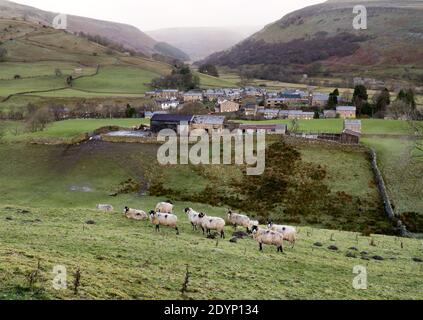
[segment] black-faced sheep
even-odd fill
[[[297,231],[295,227],[291,226],[277,225],[270,221],[269,220],[268,228],[273,231],[279,232],[279,233],[283,234],[284,238],[284,240],[289,242],[292,246],[292,248],[294,248],[297,238]]]
[[[272,245],[277,247],[277,252],[279,252],[283,253],[283,244],[284,238],[282,234],[278,232],[267,229],[262,229],[256,226],[254,226],[252,232],[253,230],[253,237],[259,244],[259,250],[263,252],[263,244],[268,245]]]
[[[128,207],[125,207],[124,213],[125,215],[128,219],[139,220],[147,220],[148,218],[148,216],[144,211],[140,210],[132,209]]]
[[[173,204],[169,201],[165,202],[162,202],[157,204],[155,208],[155,212],[162,213],[167,213],[172,214],[173,212],[173,208],[174,208]]]
[[[232,225],[233,225],[236,230],[237,228],[237,226],[241,226],[245,228],[246,228],[247,232],[250,232],[250,218],[245,215],[240,215],[242,214],[235,213],[230,210],[228,212],[228,222]]]
[[[160,230],[160,225],[170,227],[175,229],[177,233],[178,236],[179,234],[179,230],[177,226],[178,219],[176,215],[171,214],[167,213],[162,213],[156,212],[152,210],[151,212],[150,210],[150,220],[152,224],[156,226],[156,231],[159,232]]]
[[[225,238],[225,236],[224,229],[226,224],[224,219],[216,217],[209,217],[203,213],[199,213],[201,214],[199,216],[201,225],[203,232],[203,234],[207,233],[207,235],[210,235],[212,230],[216,231],[220,233],[221,238]]]
[[[184,210],[187,215],[188,215],[188,218],[191,223],[192,227],[194,231],[197,230],[198,226],[202,227],[201,226],[201,220],[199,217],[200,213],[199,213],[195,211],[191,208],[187,208]]]

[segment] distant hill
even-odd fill
[[[267,26],[262,30],[229,50],[216,53],[208,57],[206,61],[213,64],[237,67],[243,66],[259,76],[281,78],[291,75],[308,74],[342,76],[346,74],[351,76],[360,75],[373,76],[377,78],[400,78],[422,83],[423,76],[423,0],[384,0],[362,1],[332,0],[321,4],[307,7],[289,14],[278,21]],[[365,4],[368,12],[368,30],[354,31],[352,24],[354,18],[353,7],[358,4]]]
[[[196,61],[202,59],[215,52],[228,49],[251,35],[261,28],[257,26],[235,27],[219,28],[205,27],[177,28],[163,29],[152,31],[148,31],[147,34],[156,39],[171,44],[171,45],[180,49],[185,52],[190,56],[192,61]]]
[[[171,57],[181,59],[187,59],[186,54],[168,44],[165,46],[149,36],[135,27],[130,25],[70,15],[68,15],[68,31],[76,33],[83,32],[86,34],[102,36],[112,41],[123,45],[128,49],[137,51],[147,55],[151,55],[155,53],[166,55],[171,55]],[[30,22],[40,23],[51,26],[53,20],[57,13],[50,12],[4,0],[0,0],[0,18],[12,18],[23,19]]]

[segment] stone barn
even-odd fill
[[[214,132],[212,131],[219,132],[223,131],[226,119],[224,116],[202,115],[198,115],[193,117],[191,125],[191,130],[197,129],[201,129],[205,130],[209,133]]]
[[[361,135],[359,132],[357,132],[346,129],[346,130],[343,131],[341,135],[341,141],[339,142],[346,144],[359,144]]]

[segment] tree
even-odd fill
[[[390,94],[389,90],[385,87],[378,95],[374,96],[373,101],[373,102],[375,106],[375,110],[376,116],[380,118],[384,118],[388,107],[391,103]]]
[[[130,104],[127,104],[126,110],[125,112],[126,118],[134,118],[136,114],[136,109],[130,106]]]
[[[41,108],[35,109],[30,108],[31,112],[27,115],[26,124],[26,129],[31,132],[43,131],[50,122],[52,122],[53,118],[52,114],[51,114],[49,109],[45,107]]]
[[[197,115],[208,114],[209,111],[208,110],[205,105],[199,102],[191,102],[183,105],[181,109],[177,110],[177,114],[186,115]]]
[[[368,100],[368,96],[367,89],[364,85],[357,85],[354,90],[352,102],[356,107],[357,108],[357,112],[360,116],[362,113],[362,109],[364,105]]]
[[[328,108],[332,109],[336,107],[338,104],[339,91],[340,90],[336,89],[331,93],[329,95],[328,104]]]
[[[217,69],[215,65],[209,64],[204,64],[199,67],[199,72],[205,74],[210,75],[215,77],[219,77],[219,74]]]
[[[403,101],[411,107],[411,109],[415,110],[416,108],[415,94],[413,90],[414,89],[408,88],[410,89],[404,90],[403,89],[398,93],[397,100]]]
[[[164,77],[157,78],[152,81],[152,87],[157,88],[168,88],[177,89],[182,91],[186,91],[191,90],[197,88],[200,84],[200,79],[197,75],[193,74],[189,66],[184,64],[176,64],[171,74]]]

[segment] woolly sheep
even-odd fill
[[[268,228],[273,231],[279,232],[279,233],[283,234],[284,240],[288,241],[294,248],[297,238],[297,232],[295,227],[291,226],[278,225],[272,224],[274,223],[270,221],[268,225]]]
[[[148,218],[147,214],[144,211],[140,210],[133,209],[126,207],[125,208],[124,212],[125,216],[129,219],[138,220],[147,220]]]
[[[221,237],[221,238],[225,238],[225,236],[224,229],[226,224],[224,219],[215,217],[209,217],[203,213],[200,213],[199,216],[200,221],[203,232],[203,234],[208,233],[206,234],[211,234],[211,230],[214,230],[220,233]]]
[[[229,223],[233,225],[236,230],[237,226],[241,226],[246,228],[248,233],[250,230],[250,220],[247,216],[232,212],[230,209],[228,212],[228,219]]]
[[[195,211],[191,208],[187,208],[184,210],[187,215],[188,215],[188,218],[191,223],[193,230],[197,230],[198,226],[202,227],[201,226],[201,220],[199,217],[200,213],[199,213]]]
[[[277,252],[279,252],[283,253],[283,245],[284,237],[281,233],[267,229],[262,229],[254,225],[253,230],[253,237],[259,244],[259,250],[263,252],[263,244],[268,245],[272,245],[277,247]]]
[[[173,212],[173,207],[174,207],[172,202],[170,201],[166,201],[168,202],[162,202],[157,204],[155,210],[155,212],[162,213],[167,213],[172,214]]]
[[[178,219],[177,216],[169,213],[164,213],[156,212],[152,210],[151,212],[150,210],[150,220],[152,224],[156,226],[156,231],[159,232],[160,230],[160,225],[171,227],[175,229],[177,233],[178,236],[179,234],[179,230],[177,226]]]

